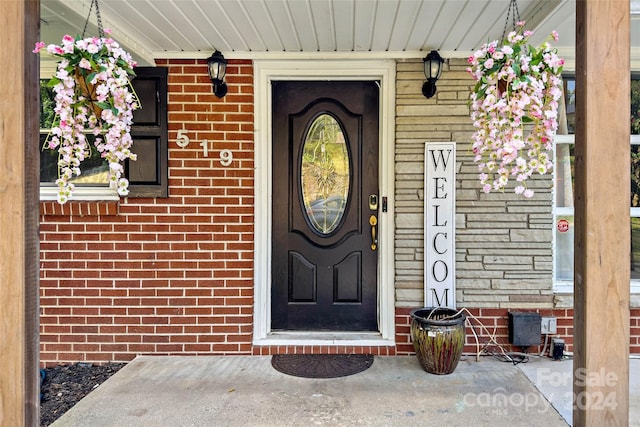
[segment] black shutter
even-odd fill
[[[168,130],[167,107],[167,87],[168,69],[161,67],[135,67],[136,76],[132,81],[132,85],[143,108],[134,111],[131,133],[133,144],[132,150],[137,156],[137,161],[127,161],[125,165],[126,174],[130,184],[128,197],[168,197]]]

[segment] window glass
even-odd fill
[[[566,113],[566,127],[567,131],[563,133],[563,123],[559,123],[559,134],[575,134],[575,118],[576,96],[575,78],[565,78],[564,79],[564,105]],[[632,79],[631,82],[631,134],[640,134],[640,80]],[[560,120],[562,121],[562,116]]]
[[[566,125],[562,124],[562,116],[559,124],[559,134],[575,134],[575,109],[576,103],[575,94],[575,79],[571,78],[564,78],[564,105],[566,113]],[[566,127],[566,131],[563,131],[563,126]]]
[[[40,113],[40,145],[41,149],[40,160],[40,183],[45,185],[50,184],[54,184],[58,176],[58,169],[57,165],[58,157],[58,152],[49,148],[45,148],[55,116],[54,108],[55,104],[55,93],[52,88],[47,87],[47,80],[40,80],[40,87],[41,102]],[[101,158],[100,154],[93,145],[94,135],[87,135],[91,152],[80,165],[81,175],[71,180],[74,184],[81,186],[86,185],[108,187],[108,162]]]
[[[40,80],[40,129],[47,129],[51,128],[55,115],[54,109],[55,105],[55,93],[52,88],[47,86],[47,80]]]
[[[556,249],[555,260],[555,264],[556,280],[563,281],[572,281],[574,273],[573,245],[574,245],[574,216],[557,216],[555,220],[555,245]]]
[[[554,260],[555,281],[560,282],[572,282],[574,277],[574,211],[575,165],[574,159],[575,145],[578,141],[574,141],[575,129],[575,79],[571,77],[564,77],[564,99],[560,109],[558,135],[572,135],[568,137],[557,137],[555,148],[554,229],[554,239],[555,245]],[[630,186],[631,230],[631,281],[640,280],[640,209],[632,209],[640,207],[640,145],[637,145],[637,137],[632,137],[630,144],[630,156],[631,178]],[[631,135],[640,134],[640,80],[631,80]]]
[[[631,165],[631,186],[630,207],[640,207],[640,145],[631,145],[631,157],[630,161]]]
[[[632,244],[631,257],[631,272],[630,270],[632,280],[640,280],[640,218],[636,217],[631,218],[631,240]]]
[[[555,166],[555,197],[556,207],[573,207],[574,193],[574,152],[575,144],[557,144],[555,152],[556,159]]]
[[[631,83],[631,134],[640,134],[640,81],[632,78]]]
[[[348,197],[350,172],[349,167],[349,155],[346,147],[344,134],[341,127],[334,117],[328,114],[321,114],[311,123],[304,142],[300,174],[302,194],[307,217],[312,227],[321,234],[328,234],[335,230],[343,215]]]

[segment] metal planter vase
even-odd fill
[[[465,341],[465,324],[466,316],[453,309],[442,307],[436,308],[422,308],[413,310],[410,315],[412,320],[411,325],[411,335],[414,348],[422,368],[429,373],[441,375],[453,373],[460,359]]]

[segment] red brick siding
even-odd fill
[[[158,63],[169,68],[169,199],[124,199],[119,202],[70,202],[62,206],[52,202],[41,202],[41,362],[45,364],[85,361],[97,362],[130,360],[138,354],[251,354],[253,310],[253,185],[254,167],[252,62],[230,60],[227,70],[228,93],[222,100],[214,96],[204,60],[171,60]],[[178,129],[186,129],[191,142],[186,149],[179,148],[175,143]],[[222,148],[233,152],[233,163],[225,168],[219,161]],[[204,157],[200,141],[209,140],[209,157]]]
[[[230,61],[227,71],[228,93],[222,100],[213,95],[204,60],[171,60],[158,63],[169,68],[169,199],[124,199],[118,202],[70,202],[62,206],[54,202],[42,202],[40,206],[41,268],[41,360],[44,365],[57,363],[127,361],[139,354],[200,354],[204,355],[302,353],[367,353],[379,355],[412,354],[409,309],[396,309],[396,347],[342,346],[253,346],[253,216],[254,202],[253,79],[251,61]],[[508,347],[507,310],[481,308],[470,311]],[[572,350],[572,309],[540,310],[545,315],[558,316],[558,333]],[[640,354],[640,309],[632,309],[630,351]],[[191,142],[187,148],[179,148],[175,143],[179,129],[186,129]],[[228,168],[220,165],[219,156],[222,149],[232,150],[234,161]],[[468,329],[465,352],[476,352],[473,334]],[[210,140],[209,157],[204,157],[200,141]]]
[[[370,346],[353,346],[347,345],[325,346],[298,346],[292,345],[290,346],[266,346],[254,347],[254,355],[292,354],[369,354],[383,356],[392,356],[396,354],[396,348],[391,346],[386,347]]]
[[[523,309],[469,308],[469,311],[475,319],[469,318],[467,324],[472,321],[482,349],[482,344],[489,342],[489,335],[480,328],[478,321],[491,333],[495,336],[497,342],[505,347],[507,351],[518,352],[522,350],[509,344],[508,337],[508,311],[535,311],[540,313],[544,316],[552,316],[557,318],[557,332],[556,336],[563,339],[565,343],[565,351],[573,352],[573,309],[541,309],[537,310]],[[396,311],[396,354],[414,354],[410,334],[410,327],[411,321],[409,315],[411,309],[399,308]],[[640,354],[640,308],[633,308],[630,314],[630,352],[634,354]],[[466,336],[465,353],[475,354],[477,350],[475,338],[471,329],[467,326]],[[544,346],[544,341],[541,341],[541,346],[531,347],[527,350],[533,354],[539,354]],[[551,344],[549,339],[548,348]]]

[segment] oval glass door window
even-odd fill
[[[343,216],[348,198],[350,173],[349,167],[350,163],[344,134],[340,125],[334,117],[325,113],[316,117],[310,126],[304,142],[300,174],[302,194],[307,218],[314,230],[321,234],[329,234],[337,228]]]

